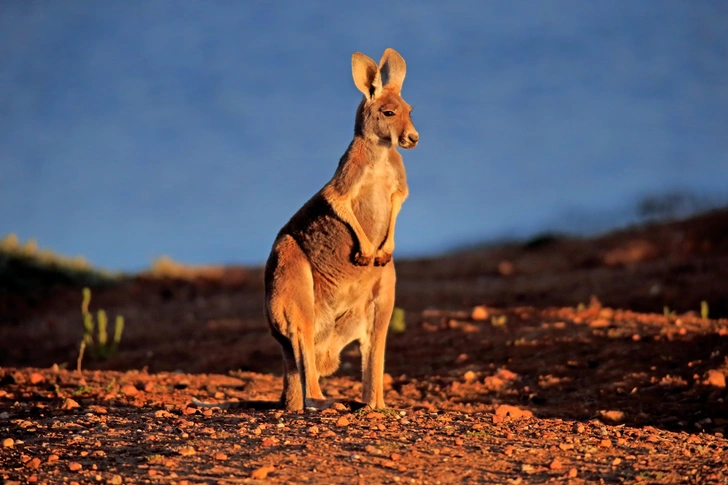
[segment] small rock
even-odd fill
[[[347,427],[350,423],[348,419],[347,419],[344,415],[337,420],[336,425],[338,427]]]
[[[219,461],[224,461],[228,460],[228,456],[226,454],[219,452],[214,454],[213,459]]]
[[[606,319],[601,318],[593,320],[588,325],[592,328],[604,328],[609,326],[610,325],[610,321]]]
[[[45,377],[41,374],[37,372],[30,373],[29,380],[32,385],[36,385],[41,383],[45,381]]]
[[[500,415],[495,414],[492,416],[492,420],[494,424],[499,424],[503,422],[504,421],[504,417]]]
[[[82,469],[82,465],[80,463],[76,462],[72,462],[68,465],[68,469],[71,471],[78,471]]]
[[[186,446],[179,449],[178,453],[183,456],[188,456],[195,455],[196,451],[193,447],[189,446]]]
[[[725,376],[721,371],[717,370],[709,370],[707,373],[706,379],[703,384],[709,385],[720,388],[726,388],[726,380]]]
[[[335,402],[332,406],[332,409],[339,411],[346,411],[347,409],[347,407],[343,404],[339,402]]]
[[[464,443],[463,439],[458,437],[459,438],[456,438],[454,442],[456,446],[462,446]]]
[[[308,432],[311,434],[317,434],[319,433],[319,429],[318,426],[312,426],[308,428]]]
[[[97,414],[107,414],[108,410],[104,407],[96,405],[89,405],[87,409],[89,412]]]
[[[607,421],[614,422],[619,422],[623,421],[624,417],[624,412],[615,410],[611,410],[607,411],[603,410],[600,413],[603,419]]]
[[[573,478],[577,477],[578,473],[577,469],[576,468],[572,468],[568,471],[567,475],[569,478]]]
[[[533,413],[528,410],[523,410],[517,407],[509,405],[503,404],[497,407],[494,413],[498,416],[510,416],[514,418],[529,418],[533,417]]]
[[[59,456],[56,454],[52,454],[47,458],[48,463],[53,463],[59,460]]]
[[[38,469],[40,467],[41,461],[38,457],[35,457],[25,463],[25,467],[29,469],[34,470]]]
[[[471,382],[477,379],[477,375],[473,371],[469,370],[468,371],[464,373],[463,378],[466,382]]]
[[[585,432],[585,428],[583,424],[579,423],[577,424],[575,424],[573,429],[575,433],[581,434]]]
[[[502,368],[497,371],[496,376],[501,379],[506,381],[518,379],[518,375],[515,373],[505,368]]]
[[[61,407],[61,409],[66,410],[71,410],[80,407],[79,403],[72,399],[68,398],[66,398],[63,403]]]
[[[503,276],[509,276],[514,273],[515,269],[515,268],[514,264],[510,261],[506,260],[502,260],[498,265],[498,272]]]
[[[6,448],[11,448],[13,447],[15,443],[13,439],[11,438],[7,438],[3,440],[3,447]]]
[[[562,468],[562,464],[560,460],[557,458],[556,458],[549,464],[549,468],[552,470],[558,470]]]
[[[272,466],[264,466],[254,470],[251,474],[251,478],[259,480],[261,480],[265,479],[268,475],[270,473],[276,469]]]
[[[382,413],[378,412],[371,412],[367,414],[365,418],[369,420],[375,420],[384,418],[386,416]]]
[[[604,439],[600,441],[599,446],[605,448],[611,448],[612,446],[612,444],[611,440],[607,439]]]
[[[264,438],[261,444],[264,447],[271,447],[275,445],[276,443],[276,441],[272,438]]]
[[[114,485],[120,485],[124,482],[123,481],[121,476],[117,474],[118,475],[113,475],[113,477],[109,480],[108,481],[109,484]]]
[[[6,412],[2,412],[1,414],[0,412],[0,419],[8,419],[10,416],[10,414]]]
[[[487,311],[486,307],[481,305],[474,307],[471,313],[471,319],[475,321],[483,321],[487,319],[489,315],[488,311]]]
[[[615,458],[612,462],[612,466],[616,466],[620,464],[622,461],[622,459],[620,458]]]
[[[131,397],[135,396],[140,393],[139,392],[139,391],[134,385],[130,384],[125,384],[120,390],[121,393],[127,396]]]

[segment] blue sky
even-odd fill
[[[509,235],[525,235],[552,227],[569,228],[568,214],[582,214],[581,225],[599,229],[623,223],[641,196],[679,189],[707,197],[724,197],[728,180],[728,5],[725,1],[584,2],[580,1],[506,2],[232,2],[226,1],[30,2],[14,0],[0,6],[0,235],[11,232],[67,255],[81,254],[110,269],[138,269],[164,253],[187,263],[263,263],[279,227],[329,179],[352,136],[354,112],[361,97],[351,80],[350,55],[358,50],[378,60],[386,46],[396,48],[409,65],[402,96],[415,107],[413,117],[422,141],[415,150],[404,152],[411,192],[398,221],[397,256],[427,254],[460,244]]]

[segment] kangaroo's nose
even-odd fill
[[[412,133],[408,134],[408,139],[413,143],[417,143],[419,139],[418,133],[414,132],[416,133]]]

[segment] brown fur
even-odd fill
[[[284,388],[279,405],[290,410],[298,410],[308,406],[323,407],[328,405],[319,386],[319,377],[331,375],[338,367],[340,351],[349,343],[358,339],[362,355],[363,403],[374,408],[384,408],[383,377],[386,334],[394,305],[395,291],[395,269],[391,259],[394,248],[395,222],[402,204],[408,195],[405,168],[396,147],[412,148],[418,143],[418,136],[411,121],[411,108],[401,97],[400,93],[406,70],[404,59],[393,49],[386,49],[379,66],[364,54],[356,53],[352,56],[352,72],[355,84],[364,96],[356,112],[354,138],[340,160],[333,178],[299,210],[280,231],[275,241],[265,269],[266,314],[272,334],[281,345],[283,356]],[[250,407],[237,402],[235,407]]]

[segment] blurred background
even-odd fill
[[[728,203],[728,3],[723,1],[557,2],[356,2],[113,2],[32,2],[4,1],[0,7],[0,235],[13,233],[64,254],[81,254],[104,268],[137,271],[164,253],[184,263],[263,263],[279,227],[331,177],[352,136],[354,112],[361,97],[351,80],[350,55],[359,50],[378,61],[385,47],[395,47],[409,65],[402,96],[415,107],[413,119],[422,139],[417,149],[404,153],[411,193],[398,221],[397,257],[431,254],[481,241],[528,236],[547,230],[589,233],[623,225],[665,208],[674,216]]]

